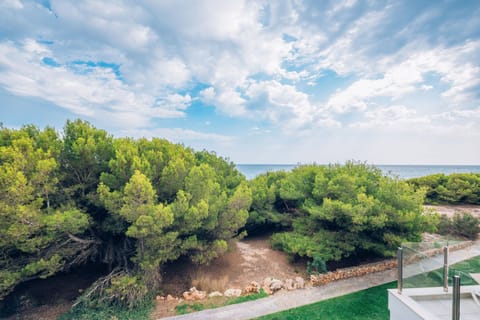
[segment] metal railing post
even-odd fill
[[[444,246],[443,249],[444,258],[443,273],[443,288],[444,292],[448,292],[448,268],[449,270],[448,261],[448,255],[449,253],[448,246]]]
[[[460,276],[456,275],[455,274],[453,281],[453,285],[452,306],[452,320],[460,320],[460,287],[461,285],[460,280]]]
[[[398,280],[397,281],[397,285],[398,293],[400,294],[402,293],[403,285],[403,248],[401,247],[399,247],[397,253],[397,276]]]

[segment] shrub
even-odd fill
[[[423,187],[426,191],[426,203],[435,204],[439,203],[460,204],[480,204],[480,174],[476,173],[449,174],[448,175],[440,174],[431,175],[417,178],[407,180],[418,189]]]
[[[404,181],[386,176],[377,168],[362,163],[348,162],[344,165],[319,166],[315,165],[298,167],[274,181],[275,199],[269,199],[269,210],[275,210],[277,215],[288,216],[291,224],[280,233],[276,233],[271,237],[272,247],[279,249],[293,256],[314,260],[320,258],[325,262],[338,261],[358,254],[374,256],[394,256],[399,245],[406,241],[418,241],[424,231],[433,231],[436,220],[435,215],[423,214],[424,188],[416,189]],[[252,194],[259,194],[258,188],[265,189],[265,184],[251,184]],[[311,264],[311,270],[316,269]]]
[[[469,238],[467,239],[475,240],[480,232],[480,219],[475,217],[469,213],[463,213],[461,214],[455,214],[453,218],[453,225],[454,231],[456,234]]]
[[[468,212],[456,213],[452,218],[444,215],[443,214],[440,218],[437,228],[439,234],[448,235],[455,235],[465,237],[471,240],[475,240],[480,232],[480,218],[477,218]]]
[[[313,258],[313,260],[308,262],[307,264],[307,268],[306,270],[309,275],[313,274],[326,273],[327,271],[327,269],[325,261],[320,257],[317,256]]]

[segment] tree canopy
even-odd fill
[[[68,121],[60,134],[48,127],[42,130],[30,125],[17,130],[0,127],[0,300],[19,283],[34,278],[48,276],[91,260],[105,263],[121,271],[110,283],[109,295],[121,298],[125,288],[137,288],[140,296],[157,287],[160,282],[159,268],[166,262],[186,255],[195,263],[207,263],[227,250],[229,242],[240,235],[238,231],[246,222],[251,202],[251,192],[244,177],[236,170],[234,165],[210,152],[193,150],[158,138],[150,139],[116,138],[84,121]]]
[[[426,202],[433,204],[439,203],[458,204],[480,204],[480,173],[456,173],[448,175],[442,174],[437,174],[416,178],[409,179],[409,183],[413,184],[417,188],[422,188],[426,189]]]
[[[258,177],[250,182],[253,196],[252,210],[246,227],[251,229],[260,224],[270,224],[285,231],[272,235],[272,242],[275,247],[293,255],[312,259],[317,257],[327,261],[337,261],[355,255],[392,256],[402,241],[419,240],[422,232],[429,230],[434,226],[435,218],[421,213],[424,196],[423,189],[416,190],[406,182],[382,175],[379,169],[361,163],[349,162],[343,165],[318,166],[314,165],[297,167],[290,172],[270,173]]]

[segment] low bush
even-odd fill
[[[307,262],[307,266],[306,270],[309,275],[313,274],[326,273],[327,271],[327,267],[325,262],[321,257],[315,256],[312,261]]]
[[[480,204],[480,174],[476,173],[461,173],[448,175],[437,174],[416,178],[409,179],[408,182],[413,185],[418,189],[423,188],[426,192],[426,203],[431,204],[447,203],[448,204]]]
[[[365,259],[373,257],[384,257],[395,256],[398,245],[407,241],[420,241],[422,232],[433,232],[437,219],[435,215],[423,214],[423,207],[425,192],[423,188],[416,189],[405,181],[386,176],[377,168],[362,163],[348,162],[344,165],[334,165],[322,166],[316,165],[300,166],[287,173],[276,175],[265,175],[255,178],[250,184],[252,191],[252,209],[250,219],[263,223],[259,217],[272,224],[281,221],[285,222],[279,230],[271,236],[272,247],[281,250],[294,257],[313,261],[319,258],[328,263],[360,256]],[[321,272],[321,269],[314,270],[315,266],[311,263],[310,270]]]
[[[440,218],[437,228],[437,233],[445,235],[452,235],[461,236],[473,240],[477,239],[478,235],[480,232],[480,218],[475,217],[471,214],[467,212],[464,212],[455,214],[452,218],[444,215],[443,214]]]

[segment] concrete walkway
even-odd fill
[[[277,312],[344,295],[379,285],[397,280],[396,269],[375,273],[360,277],[347,279],[334,282],[322,286],[287,292],[283,291],[269,297],[253,301],[228,306],[215,309],[211,309],[185,315],[163,318],[171,320],[222,320],[226,319],[231,320],[239,320],[250,319]],[[480,241],[477,241],[470,247],[449,253],[449,265],[480,255]],[[431,271],[439,268],[438,261],[443,261],[442,257],[434,257],[434,263],[429,263],[422,260],[422,266],[409,266],[409,276],[418,273]]]

